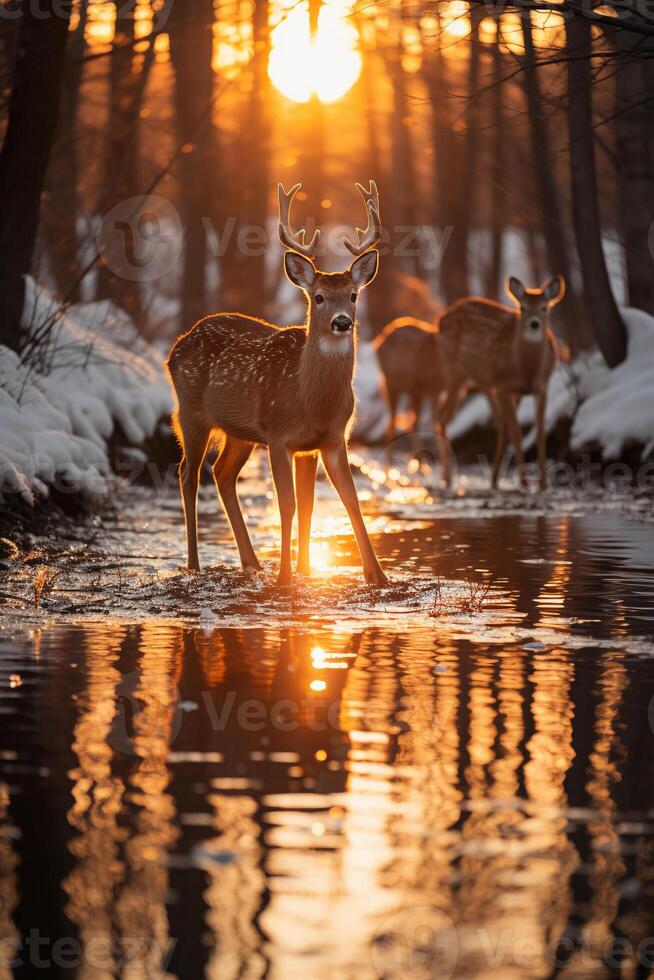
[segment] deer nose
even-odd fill
[[[534,331],[538,330],[541,326],[541,322],[540,318],[536,317],[532,317],[528,322],[530,329]]]
[[[345,314],[339,314],[332,319],[331,324],[331,328],[333,332],[338,332],[342,333],[347,332],[352,329],[353,323],[352,318]]]

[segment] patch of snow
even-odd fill
[[[638,309],[626,308],[622,311],[628,334],[628,348],[626,360],[611,371],[599,360],[591,368],[583,381],[584,399],[574,419],[570,439],[571,448],[578,450],[588,445],[600,444],[603,459],[610,460],[619,458],[627,445],[635,443],[643,445],[642,459],[646,458],[654,439],[654,317]]]
[[[15,492],[31,504],[36,494],[45,495],[52,486],[93,496],[107,493],[110,469],[106,443],[119,423],[129,442],[137,445],[153,434],[160,420],[171,411],[172,398],[161,355],[141,338],[129,317],[109,302],[80,304],[59,313],[46,350],[47,370],[23,364],[15,353],[0,346],[0,497]],[[27,278],[23,328],[32,335],[58,311],[54,298]]]

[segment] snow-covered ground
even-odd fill
[[[161,354],[142,339],[128,316],[108,302],[79,304],[59,313],[42,367],[22,365],[14,353],[0,346],[0,498],[16,493],[29,502],[48,493],[53,486],[99,497],[108,491],[110,471],[108,442],[118,426],[131,444],[138,445],[152,435],[171,410],[172,398]],[[547,415],[548,430],[563,418],[572,420],[570,448],[599,447],[605,460],[617,459],[633,443],[641,447],[643,460],[654,453],[654,318],[634,308],[623,310],[629,334],[628,357],[617,369],[609,370],[598,353],[559,366],[551,379]],[[360,343],[356,384],[358,407],[354,436],[370,442],[382,438],[388,414],[380,386],[381,377],[372,344]],[[58,310],[52,296],[28,279],[24,328],[34,333]],[[448,433],[452,441],[491,420],[487,399],[478,394],[467,401],[453,420]],[[533,400],[528,397],[520,405],[520,420],[528,431],[533,421]],[[533,438],[533,432],[527,432],[527,445]]]
[[[21,364],[16,354],[0,346],[0,495],[6,498],[13,492],[30,502],[54,486],[94,497],[107,493],[110,468],[107,447],[115,428],[119,425],[128,441],[137,445],[153,434],[160,420],[171,410],[172,398],[161,355],[140,338],[130,318],[108,302],[74,305],[60,315],[55,324],[46,350],[45,365],[41,369]],[[33,333],[50,320],[58,308],[53,298],[30,279],[26,285],[24,328]]]

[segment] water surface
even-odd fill
[[[255,537],[270,570],[253,581],[239,575],[222,521],[204,521],[201,549],[210,570],[195,579],[179,571],[180,532],[177,500],[135,492],[87,550],[51,560],[65,570],[33,611],[28,560],[15,576],[0,630],[0,926],[5,976],[13,947],[17,976],[49,975],[208,978],[546,977],[650,976],[654,911],[654,658],[654,527],[608,511],[585,514],[583,507],[493,514],[480,507],[380,508],[370,518],[379,552],[396,585],[388,596],[363,587],[340,511],[325,497],[317,508],[316,577],[280,595],[273,582],[276,534],[270,500],[253,484],[252,507],[266,519]]]

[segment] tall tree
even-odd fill
[[[481,44],[479,36],[479,25],[483,16],[483,10],[474,4],[469,6],[470,26],[467,75],[463,97],[465,101],[462,116],[464,125],[461,151],[461,166],[459,172],[452,175],[454,191],[447,223],[452,225],[452,234],[443,258],[443,280],[447,301],[467,295],[470,291],[468,273],[468,249],[475,211],[478,201],[476,191],[480,136],[480,103],[478,94],[481,54]]]
[[[421,25],[421,38],[423,50],[422,71],[429,98],[431,113],[431,131],[433,154],[433,167],[432,222],[446,236],[455,208],[453,201],[456,189],[455,184],[460,172],[461,148],[461,137],[453,132],[451,114],[451,79],[443,49],[443,31],[438,4],[434,11],[435,25],[425,29],[424,19]],[[442,298],[449,302],[456,298],[455,291],[450,287],[449,278],[445,273],[448,267],[441,264],[439,275]]]
[[[413,231],[416,227],[416,182],[413,145],[410,127],[410,113],[405,71],[402,62],[402,40],[398,47],[395,41],[385,52],[386,65],[392,89],[391,124],[391,171],[394,176],[391,196],[386,209],[390,219],[392,266],[411,275],[417,271],[417,256],[413,253],[416,243]],[[398,254],[398,246],[409,231],[411,246],[407,251],[412,254]]]
[[[150,39],[137,65],[134,56],[134,43],[136,39],[135,3],[116,0],[116,34],[110,60],[109,79],[110,83],[109,114],[106,136],[100,209],[103,216],[116,205],[138,194],[140,189],[138,169],[139,159],[139,117],[149,72],[154,60],[154,38]],[[100,263],[97,281],[97,297],[112,299],[139,323],[142,315],[140,282],[118,275],[115,267]]]
[[[537,55],[533,37],[530,11],[524,11],[522,17],[522,29],[524,50],[523,75],[527,103],[533,162],[540,203],[539,214],[543,231],[550,275],[562,274],[566,281],[566,298],[562,306],[561,316],[565,324],[568,341],[573,349],[586,346],[589,338],[587,327],[588,315],[574,282],[559,194],[556,182],[556,175],[537,67]]]
[[[625,325],[619,312],[611,287],[602,245],[602,229],[598,200],[597,177],[594,151],[592,97],[592,73],[591,64],[592,46],[591,23],[583,14],[575,13],[568,18],[566,26],[568,98],[568,129],[569,133],[573,223],[584,283],[584,290],[597,343],[608,365],[613,367],[622,362],[626,355],[627,338]]]
[[[654,314],[654,264],[648,240],[654,226],[654,174],[648,152],[654,126],[654,114],[645,58],[641,52],[643,41],[619,29],[615,33],[617,47],[622,59],[616,78],[617,101],[615,125],[623,232],[629,304]]]
[[[0,342],[19,351],[21,345],[20,322],[24,299],[24,276],[30,271],[36,238],[42,194],[49,157],[56,130],[67,37],[73,0],[44,0],[40,5],[26,4],[22,9],[9,110],[9,120],[0,157]]]
[[[214,7],[213,0],[189,0],[173,5],[169,22],[171,54],[175,77],[174,97],[177,138],[182,151],[180,160],[181,206],[184,231],[184,248],[181,311],[182,325],[186,328],[207,311],[207,240],[202,218],[206,215],[209,196],[208,185],[214,155],[212,145],[212,113],[214,76],[212,67]]]
[[[501,83],[503,63],[500,41],[501,20],[498,16],[497,25],[497,38],[491,49],[493,62],[493,85],[491,92],[492,145],[491,149],[490,186],[490,245],[485,290],[486,295],[492,298],[496,298],[500,289],[500,280],[502,273],[503,243],[506,220],[506,197],[505,188],[506,174],[505,151],[507,136],[504,114],[504,88]]]
[[[253,43],[252,72],[252,87],[249,104],[249,137],[250,145],[249,156],[250,170],[248,177],[246,204],[248,222],[262,231],[266,231],[270,188],[271,127],[269,114],[270,88],[267,70],[270,50],[269,0],[254,0],[252,11]],[[265,272],[265,246],[257,245],[255,254],[249,259],[254,304],[258,305],[257,311],[248,311],[260,314],[268,299]]]
[[[69,35],[60,111],[57,161],[59,166],[51,167],[46,182],[42,224],[47,245],[49,267],[60,296],[74,303],[79,299],[79,284],[77,280],[78,239],[77,226],[79,207],[77,182],[80,169],[80,157],[78,145],[78,114],[86,48],[85,32],[87,23],[88,0],[81,0],[79,7],[79,18],[74,30]]]

